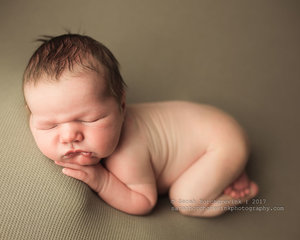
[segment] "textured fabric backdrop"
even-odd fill
[[[124,0],[90,0],[16,1],[0,0],[0,7],[0,176],[0,240],[23,239],[206,239],[300,239],[299,228],[299,141],[300,115],[299,111],[300,67],[300,13],[299,1],[282,0],[278,1],[254,0],[205,1],[183,0],[150,1]],[[157,206],[149,216],[131,216],[113,209],[96,196],[85,184],[62,175],[60,167],[56,166],[39,152],[30,133],[22,98],[21,83],[22,74],[27,62],[37,45],[32,41],[42,35],[53,35],[65,33],[64,29],[87,34],[102,42],[109,47],[121,63],[123,75],[129,87],[127,97],[129,103],[136,102],[180,99],[212,104],[232,114],[247,129],[252,145],[252,154],[247,168],[250,176],[260,185],[260,195],[256,198],[267,202],[260,204],[248,204],[247,207],[283,207],[284,211],[236,211],[217,218],[207,219],[185,217],[171,210],[171,206],[166,196],[160,198]]]

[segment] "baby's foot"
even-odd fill
[[[235,199],[243,198],[248,195],[250,194],[250,186],[251,182],[245,172],[243,172],[234,182],[227,187],[224,191],[225,194],[230,196]]]

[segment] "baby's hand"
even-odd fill
[[[89,187],[98,193],[101,191],[105,177],[107,176],[106,171],[101,164],[93,165],[87,165],[85,166],[71,163],[67,163],[56,161],[55,160],[55,164],[56,164],[63,167],[62,172],[66,175],[82,181],[86,183]]]

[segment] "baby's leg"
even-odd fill
[[[170,189],[170,197],[173,204],[183,214],[192,216],[211,217],[219,215],[226,211],[226,207],[234,206],[241,202],[235,200],[232,196],[224,194],[224,189],[230,185],[243,171],[248,157],[246,151],[229,151],[225,149],[215,149],[207,152],[184,172],[172,185]],[[258,191],[258,187],[254,182],[250,182],[249,187],[249,192],[250,193],[239,199],[243,202],[254,197]]]

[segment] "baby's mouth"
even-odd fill
[[[74,157],[80,155],[87,157],[92,157],[92,152],[90,152],[79,150],[71,150],[67,152],[63,155],[63,159],[69,159]]]

